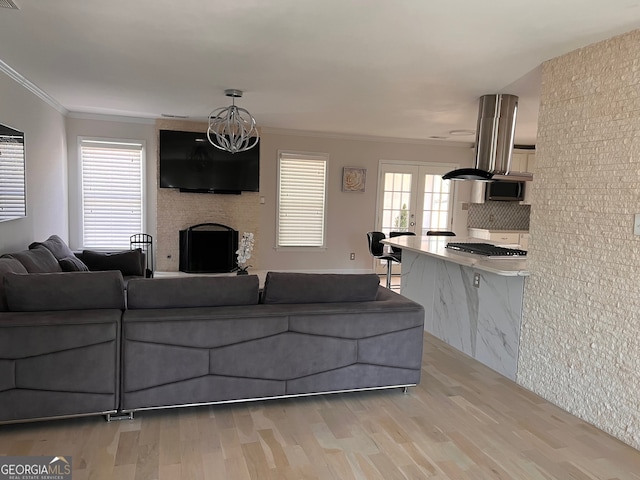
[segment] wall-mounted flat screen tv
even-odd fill
[[[259,192],[259,143],[250,150],[233,154],[219,149],[210,144],[205,133],[164,130],[160,130],[159,137],[159,150],[160,188],[176,188],[182,191],[206,193],[225,193],[238,194],[244,191]]]

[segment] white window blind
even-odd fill
[[[0,220],[9,220],[26,216],[25,205],[26,201],[25,194],[24,140],[22,136],[0,135]]]
[[[277,246],[282,247],[323,247],[325,243],[325,212],[327,155],[313,155],[286,153],[281,152],[279,156],[278,175],[278,213]]]
[[[91,140],[82,139],[80,143],[82,179],[82,202],[83,246],[87,248],[106,249],[119,248],[126,249],[130,247],[130,235],[143,232],[143,143],[131,143]]]

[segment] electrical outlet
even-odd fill
[[[634,223],[634,235],[640,235],[640,213],[636,213],[638,214],[635,214]]]
[[[475,288],[479,288],[480,286],[480,274],[478,273],[474,273],[473,284],[473,285]]]
[[[353,260],[351,261],[355,260],[355,253],[353,252],[351,253],[350,254],[350,260]]]

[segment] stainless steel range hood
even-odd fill
[[[459,169],[449,172],[442,177],[446,180],[475,180],[488,181],[499,180],[528,181],[533,179],[531,174],[520,172],[511,173],[510,169],[514,140],[518,100],[518,96],[505,94],[493,94],[480,97],[479,109],[476,132],[475,150],[476,154],[475,167]]]

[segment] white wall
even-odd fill
[[[547,399],[635,447],[640,448],[640,238],[633,235],[634,214],[640,210],[640,92],[640,30],[572,52],[544,64],[536,159],[536,178],[533,185],[529,251],[531,276],[526,285],[517,382]]]
[[[69,210],[69,242],[71,249],[78,249],[82,247],[81,240],[81,186],[78,144],[78,137],[96,137],[117,140],[127,140],[144,141],[146,153],[145,172],[146,177],[145,188],[145,195],[146,227],[145,232],[156,238],[157,169],[156,165],[157,153],[157,136],[154,120],[143,120],[129,119],[122,117],[103,117],[72,114],[67,117],[66,126],[66,137],[68,145]]]
[[[410,162],[431,162],[456,164],[461,167],[473,165],[473,151],[468,145],[452,146],[441,146],[427,143],[395,140],[351,139],[288,132],[280,133],[268,130],[262,133],[261,146],[261,165],[260,194],[265,200],[265,204],[260,205],[260,242],[255,244],[260,256],[262,269],[302,270],[370,270],[373,264],[366,241],[366,232],[374,229],[375,225],[378,166],[380,160],[396,160]],[[275,250],[276,230],[277,173],[277,160],[278,150],[288,150],[300,152],[320,152],[329,154],[327,218],[327,248],[323,251],[306,252]],[[342,169],[346,166],[367,168],[365,193],[346,193],[341,191]],[[466,235],[466,212],[461,211],[461,202],[469,202],[470,182],[456,182],[456,194],[453,230]],[[350,252],[356,252],[356,261],[349,261]]]
[[[63,114],[4,74],[0,72],[0,122],[25,133],[26,179],[27,217],[0,223],[0,254],[26,249],[31,241],[42,241],[52,234],[56,234],[65,239],[68,238],[66,147],[65,127]]]
[[[259,214],[259,240],[256,244],[256,256],[261,269],[369,271],[373,263],[368,251],[365,233],[375,227],[378,166],[380,160],[450,163],[454,166],[472,166],[474,154],[468,145],[446,146],[421,142],[381,139],[352,139],[273,130],[263,132],[261,143],[261,172],[260,195],[266,202],[256,207]],[[52,234],[60,235],[73,248],[81,248],[79,201],[78,136],[141,140],[146,143],[146,170],[147,232],[157,238],[157,129],[153,122],[117,117],[100,117],[71,113],[66,119],[61,113],[2,73],[0,77],[1,122],[25,132],[27,167],[27,218],[0,223],[0,253],[26,248],[30,242],[45,239]],[[327,221],[327,250],[311,253],[275,250],[277,150],[309,152],[324,152],[329,154]],[[361,194],[341,192],[342,168],[346,166],[367,168],[367,190]],[[454,209],[454,231],[466,232],[466,213],[461,208],[461,203],[469,200],[469,182],[457,182]],[[356,252],[356,261],[349,261],[349,252]]]

